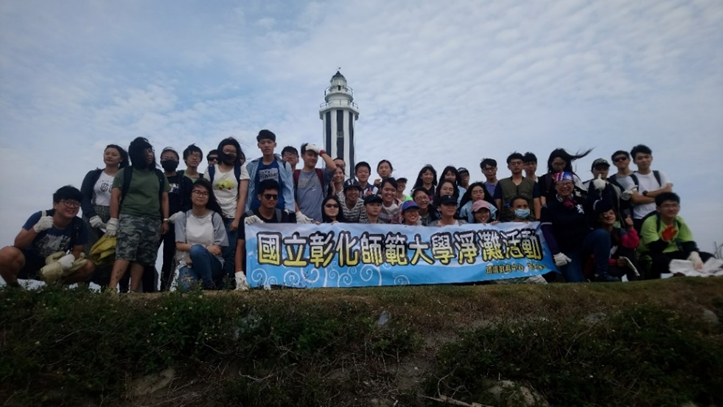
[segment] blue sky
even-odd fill
[[[466,166],[474,179],[483,179],[478,166],[483,156],[503,161],[511,151],[534,151],[543,163],[551,150],[560,146],[572,151],[594,147],[590,156],[578,162],[577,171],[587,180],[592,160],[643,142],[654,150],[654,167],[668,173],[682,197],[682,212],[702,247],[711,251],[713,241],[723,242],[723,160],[723,29],[723,3],[719,0],[673,1],[458,1],[436,2],[367,0],[362,2],[202,1],[75,1],[53,2],[25,0],[0,2],[0,167],[3,204],[0,208],[0,245],[9,244],[30,213],[50,206],[52,191],[67,183],[79,186],[86,172],[102,165],[102,149],[111,142],[127,146],[135,136],[147,136],[158,151],[169,144],[181,150],[193,141],[206,152],[226,136],[238,137],[250,158],[259,156],[253,136],[262,128],[272,129],[279,137],[279,147],[310,142],[322,143],[322,123],[317,112],[330,78],[339,66],[354,90],[361,114],[356,126],[358,159],[375,163],[384,158],[393,161],[396,176],[414,177],[423,164]],[[509,174],[502,164],[499,175]]]

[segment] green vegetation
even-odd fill
[[[133,405],[133,381],[171,367],[177,374],[169,386],[143,398],[144,404],[167,405],[321,406],[372,405],[436,406],[441,404],[421,396],[446,396],[469,403],[496,404],[487,390],[496,380],[509,380],[536,390],[552,405],[680,405],[691,400],[702,405],[723,405],[723,329],[702,319],[704,308],[723,318],[723,279],[676,279],[635,283],[533,286],[442,286],[331,290],[291,290],[119,296],[53,288],[31,291],[0,289],[0,402],[12,405]],[[385,324],[379,317],[387,311],[389,318]]]

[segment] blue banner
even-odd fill
[[[463,283],[534,276],[557,270],[537,222],[525,223],[502,223],[495,225],[471,224],[459,226],[434,227],[369,224],[348,224],[344,223],[313,225],[289,224],[255,224],[246,226],[247,280],[251,286],[278,285],[301,288],[380,286],[401,285]]]

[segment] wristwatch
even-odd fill
[[[168,223],[170,221],[169,218],[164,218],[163,221],[164,223]]]
[[[647,197],[648,195],[648,191],[646,190],[647,191],[643,191],[642,195]]]

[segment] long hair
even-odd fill
[[[154,155],[152,163],[149,166],[146,162],[146,150],[150,149],[153,150],[152,146],[146,138],[138,137],[129,144],[128,153],[132,167],[142,170],[156,168],[157,163]]]
[[[444,178],[446,173],[450,171],[454,173],[455,177],[455,189],[461,182],[461,178],[458,171],[457,170],[454,166],[446,166],[442,172],[440,174],[439,181],[437,185],[441,184],[441,183]]]
[[[113,144],[108,144],[105,149],[111,148],[116,149],[121,157],[121,161],[119,164],[119,169],[125,168],[125,167],[129,165],[129,156],[125,149],[117,145]]]
[[[420,171],[418,175],[414,185],[412,189],[415,189],[423,186],[422,176],[427,170],[431,171],[433,176],[432,183],[432,188],[435,188],[437,184],[437,173],[433,166],[430,164],[426,164]]]
[[[245,164],[246,157],[239,143],[234,137],[229,137],[222,140],[219,144],[217,148],[220,162],[224,162],[223,158],[225,155],[223,152],[223,147],[227,145],[231,145],[235,147],[237,151],[236,163],[234,164],[241,165]]]
[[[325,208],[326,203],[330,201],[334,201],[339,207],[338,214],[335,221],[343,223],[346,221],[344,217],[343,212],[340,201],[337,196],[333,195],[329,195],[323,200],[322,205],[322,219],[323,223],[330,223],[333,221],[330,217],[326,215]]]
[[[459,206],[461,209],[467,203],[472,201],[472,190],[476,187],[481,187],[484,193],[483,200],[484,200],[493,205],[495,204],[493,197],[491,197],[485,186],[483,182],[476,182],[471,184],[462,197]]]
[[[208,194],[208,200],[205,207],[217,213],[222,216],[221,217],[225,219],[223,212],[213,192],[213,187],[210,181],[202,177],[200,177],[193,185],[193,190],[200,186],[201,187],[205,188]]]
[[[453,186],[453,192],[452,196],[457,200],[459,200],[459,190],[453,181],[445,180],[441,180],[437,187],[435,191],[434,200],[434,208],[438,208],[440,204],[441,192],[442,187],[446,182]]]
[[[574,172],[572,168],[572,162],[576,160],[584,157],[588,155],[593,149],[591,148],[582,152],[578,152],[574,155],[569,153],[565,150],[561,148],[557,148],[551,152],[547,162],[548,173],[552,173],[556,171],[552,168],[552,161],[556,158],[560,158],[564,160],[566,164],[565,167],[564,172]]]

